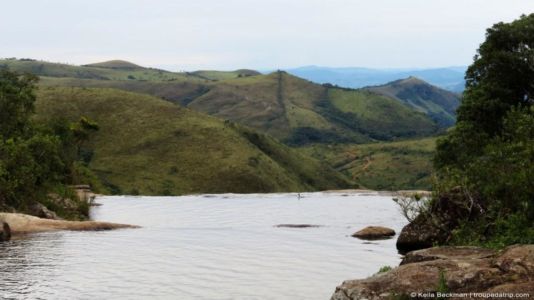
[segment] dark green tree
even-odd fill
[[[34,111],[34,105],[35,99],[34,90],[37,77],[28,74],[22,75],[0,68],[0,133],[1,138],[5,140],[14,136],[22,135],[29,128],[29,119]]]
[[[485,42],[481,44],[473,63],[468,69],[466,75],[466,90],[459,108],[456,126],[443,138],[438,141],[437,152],[434,162],[437,175],[437,205],[462,208],[457,211],[464,211],[464,216],[457,216],[460,222],[451,241],[459,243],[476,243],[499,247],[514,243],[534,243],[534,56],[534,13],[507,24],[499,23],[488,29]],[[457,196],[451,197],[452,190]]]
[[[466,87],[461,104],[457,112],[457,124],[455,129],[445,138],[438,143],[438,154],[436,158],[436,167],[440,168],[454,166],[461,168],[470,161],[473,156],[479,156],[488,142],[494,137],[502,134],[503,121],[508,112],[515,107],[528,107],[534,103],[534,13],[510,23],[499,23],[488,29],[486,35],[486,41],[482,43],[475,56],[473,64],[468,68],[466,75]]]

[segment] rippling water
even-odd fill
[[[384,225],[399,231],[405,223],[391,197],[374,194],[307,193],[299,200],[296,194],[208,195],[173,197],[104,197],[96,199],[103,206],[92,208],[92,219],[141,225],[142,229],[128,229],[104,232],[60,232],[36,234],[0,244],[0,298],[27,299],[303,299],[329,299],[335,288],[344,280],[364,277],[376,273],[381,266],[398,264],[400,260],[395,248],[395,239],[368,242],[349,237],[352,233],[367,225]],[[273,225],[299,223],[322,225],[314,228],[278,228]]]

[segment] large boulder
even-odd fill
[[[362,239],[372,240],[379,239],[385,239],[390,238],[396,234],[396,233],[393,229],[385,227],[379,226],[368,226],[358,231],[352,235],[352,237],[356,237]]]
[[[396,246],[401,253],[432,247],[433,245],[446,243],[451,237],[451,233],[458,225],[460,220],[464,219],[469,216],[476,217],[479,212],[477,207],[468,208],[464,203],[465,199],[461,188],[458,187],[453,189],[448,193],[443,194],[433,201],[429,211],[422,213],[418,216],[414,220],[404,227],[399,235]]]
[[[345,281],[341,286],[337,287],[331,299],[335,300],[376,299],[387,299],[404,296],[417,297],[432,297],[436,298],[441,277],[448,293],[494,293],[498,292],[519,293],[529,293],[534,285],[534,245],[519,245],[509,247],[500,252],[487,249],[472,247],[443,247],[431,248],[408,253],[400,266],[387,272],[378,274],[366,279]]]

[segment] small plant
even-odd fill
[[[385,273],[393,269],[392,268],[391,266],[382,266],[379,270],[377,274]]]
[[[438,282],[436,290],[439,293],[447,293],[449,292],[449,288],[448,288],[444,270],[441,270],[440,269]],[[444,297],[440,297],[440,299],[445,299]]]
[[[401,195],[393,199],[400,207],[401,212],[404,217],[410,222],[414,221],[417,216],[428,211],[430,200],[429,198],[416,193],[417,194],[411,195]]]

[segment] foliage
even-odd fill
[[[463,201],[469,212],[454,233],[452,243],[480,244],[497,247],[520,242],[534,242],[534,152],[534,111],[533,105],[534,81],[534,13],[508,24],[498,23],[488,30],[485,42],[481,45],[474,62],[469,68],[466,76],[467,88],[461,105],[458,111],[458,124],[445,138],[439,140],[435,162],[440,185],[451,189],[459,186],[465,196],[457,201]]]
[[[391,266],[382,266],[379,270],[377,274],[385,273],[393,269],[392,268]]]
[[[438,283],[436,288],[436,292],[444,294],[449,292],[449,286],[448,288],[446,277],[445,270],[440,270],[439,272],[439,276]],[[442,298],[444,297],[439,297]]]
[[[409,222],[413,222],[420,214],[429,212],[429,207],[431,203],[429,198],[416,193],[413,195],[401,195],[397,197],[393,198],[393,199],[399,206],[402,214]]]
[[[69,174],[75,169],[76,155],[71,155],[69,149],[72,145],[67,138],[70,131],[66,130],[60,134],[56,134],[54,127],[33,122],[31,118],[35,108],[34,104],[36,100],[34,93],[37,78],[30,75],[22,75],[3,69],[0,74],[0,206],[6,206],[23,211],[29,210],[35,202],[44,203],[48,201],[48,193],[58,189],[65,189],[67,185],[73,183]],[[79,202],[79,212],[86,213],[87,209],[81,207],[85,204]],[[72,131],[71,135],[75,136],[76,132]],[[89,120],[85,120],[90,124],[94,125]]]

